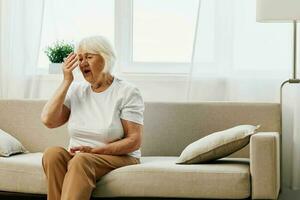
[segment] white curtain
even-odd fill
[[[0,30],[1,43],[0,52],[0,98],[34,98],[37,84],[35,82],[34,74],[35,74],[38,58],[42,26],[42,22],[44,5],[44,0],[0,0],[1,9],[0,16],[1,23]]]
[[[187,101],[238,101],[261,102],[274,102],[278,103],[280,100],[280,86],[283,81],[291,77],[292,67],[292,24],[283,23],[279,24],[273,23],[260,23],[256,22],[255,1],[251,0],[200,0],[195,36],[194,48],[191,68],[187,85]],[[300,116],[300,107],[298,103],[300,99],[300,86],[293,85],[289,85],[284,87],[283,111],[283,184],[294,189],[300,189],[300,128],[299,124]]]

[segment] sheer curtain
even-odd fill
[[[36,84],[34,76],[37,64],[39,51],[42,23],[44,4],[44,0],[0,0],[1,9],[0,16],[1,23],[0,32],[1,41],[0,67],[0,98],[34,98],[37,84]]]
[[[283,81],[291,77],[292,61],[292,25],[283,23],[279,24],[271,23],[257,23],[255,13],[255,1],[251,0],[246,0],[242,1],[238,0],[199,0],[199,7],[191,69],[189,74],[187,96],[187,101],[238,101],[261,102],[279,102],[280,86]],[[297,93],[297,85],[284,87],[283,122],[283,159],[284,163],[283,170],[284,186],[288,186],[296,189],[300,189],[300,175],[298,170],[300,167],[299,150],[300,142],[300,127],[296,122],[300,120],[300,106],[296,103],[300,98],[300,92]]]

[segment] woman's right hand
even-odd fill
[[[73,81],[74,77],[72,72],[78,65],[77,60],[78,62],[77,53],[76,55],[73,51],[72,54],[71,52],[65,60],[64,59],[63,67],[64,81],[66,81],[70,83]]]

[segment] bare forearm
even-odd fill
[[[52,97],[49,100],[44,107],[41,116],[44,122],[45,121],[56,121],[54,120],[58,118],[57,117],[62,111],[62,109],[66,94],[71,83],[72,82],[64,81],[63,81]]]
[[[107,145],[103,147],[99,147],[95,148],[92,149],[92,153],[100,154],[113,155],[122,155],[127,154],[136,150],[139,149],[140,144],[139,143],[139,142],[131,138],[126,138],[110,143]]]

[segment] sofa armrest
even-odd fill
[[[278,197],[280,186],[280,136],[278,132],[260,132],[250,137],[250,171],[251,177],[252,195],[252,199],[277,199]]]

